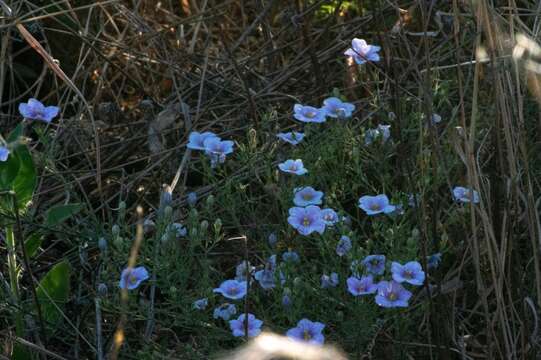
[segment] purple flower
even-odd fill
[[[45,107],[41,102],[33,98],[29,98],[28,103],[19,103],[19,112],[24,118],[43,121],[47,123],[51,122],[53,118],[57,116],[60,110],[60,108],[56,106],[49,106]]]
[[[336,248],[336,252],[338,256],[342,257],[343,256],[351,250],[352,246],[351,239],[347,236],[346,235],[342,235],[340,239]]]
[[[320,191],[316,191],[313,187],[307,186],[309,187],[297,188],[294,189],[294,197],[293,201],[296,206],[305,207],[309,205],[320,205],[322,202],[322,198],[324,193]]]
[[[362,39],[354,38],[352,41],[352,47],[347,49],[344,53],[344,55],[349,56],[353,58],[357,64],[361,65],[367,62],[367,61],[376,62],[380,61],[380,57],[378,53],[381,49],[379,46],[373,45],[369,45],[366,41]]]
[[[303,139],[305,135],[302,133],[293,131],[293,132],[282,133],[278,133],[277,136],[280,139],[285,142],[295,145],[299,144]]]
[[[194,301],[193,305],[192,305],[194,309],[199,310],[204,310],[208,305],[208,300],[207,298],[204,298]]]
[[[388,197],[384,194],[379,194],[381,195],[371,196],[367,195],[363,196],[359,199],[359,207],[366,212],[367,215],[374,215],[382,213],[388,214],[393,212],[395,210],[395,206],[390,204]]]
[[[376,139],[381,139],[384,144],[390,137],[390,125],[383,125],[379,124],[377,128],[367,130],[365,134],[365,145],[369,145],[373,143]]]
[[[458,186],[453,189],[453,196],[456,202],[457,201],[463,203],[467,203],[471,202],[475,203],[479,203],[480,200],[478,192],[472,189],[470,189],[463,187]]]
[[[441,253],[437,252],[439,253],[435,253],[427,257],[427,267],[430,269],[436,269],[439,265],[442,259],[442,253]]]
[[[212,292],[221,294],[226,298],[235,300],[242,299],[246,295],[247,289],[247,285],[245,281],[230,280],[226,280],[221,284],[219,288],[215,288]]]
[[[294,228],[302,235],[306,236],[314,232],[323,233],[325,229],[325,223],[323,219],[322,220],[321,209],[317,206],[311,205],[305,208],[299,207],[293,207],[289,209],[288,223]]]
[[[285,262],[295,263],[299,262],[300,259],[298,254],[296,252],[292,251],[287,251],[282,254],[282,260]]]
[[[367,275],[369,276],[364,276],[360,278],[354,277],[349,277],[347,280],[348,291],[354,296],[366,295],[375,293],[377,290],[377,285],[373,283],[373,279],[372,275]]]
[[[9,149],[7,147],[1,146],[0,147],[0,161],[3,162],[7,161],[8,157],[10,153]]]
[[[377,285],[378,287],[377,294],[375,298],[376,303],[380,306],[388,308],[395,307],[406,307],[409,305],[408,302],[412,295],[412,293],[404,288],[401,284],[394,281],[382,281]]]
[[[342,119],[351,117],[352,113],[355,109],[355,107],[352,103],[343,102],[338,98],[334,97],[330,97],[323,101],[323,108],[325,111],[327,117],[337,118]]]
[[[419,286],[422,285],[425,279],[425,275],[419,262],[412,261],[402,265],[397,262],[392,262],[391,267],[392,276],[393,280],[399,283],[406,282],[410,284]]]
[[[385,255],[368,255],[363,259],[362,264],[365,268],[368,273],[375,275],[381,275],[384,273],[385,269]]]
[[[190,133],[187,146],[189,149],[196,150],[205,150],[205,148],[204,141],[210,138],[215,138],[220,139],[217,135],[212,132],[205,132],[201,133],[194,131]]]
[[[339,220],[338,214],[332,209],[330,208],[326,208],[321,210],[321,214],[322,218],[326,225],[331,226],[338,222]]]
[[[119,286],[122,289],[126,289],[131,290],[137,288],[141,282],[149,278],[148,272],[144,266],[133,268],[126,268],[122,271]]]
[[[226,303],[225,303],[215,308],[213,314],[214,319],[216,319],[220,318],[226,321],[230,319],[231,317],[237,313],[237,310],[234,304]]]
[[[336,287],[339,283],[339,277],[337,273],[334,272],[329,275],[323,274],[321,277],[321,288],[327,288]]]
[[[323,323],[317,322],[313,322],[305,318],[298,322],[296,327],[288,330],[286,334],[289,338],[293,339],[307,342],[311,344],[324,344],[324,336],[322,332],[325,326]]]
[[[279,169],[284,172],[290,173],[298,175],[303,175],[307,173],[308,171],[304,167],[302,160],[300,159],[295,160],[289,159],[282,163],[278,164]]]
[[[229,324],[234,337],[239,337],[245,336],[246,332],[245,331],[245,320],[246,318],[244,312],[235,320],[230,320]],[[261,326],[263,325],[263,321],[259,320],[252,314],[248,312],[247,323],[248,337],[255,337],[261,333]]]
[[[326,121],[325,117],[326,113],[324,109],[320,109],[310,106],[304,106],[300,104],[295,104],[294,107],[294,115],[293,113],[294,118],[302,122],[311,123],[322,123]]]

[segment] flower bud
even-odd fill
[[[193,207],[196,204],[197,200],[197,194],[194,192],[189,192],[187,196],[187,201],[189,205]]]
[[[220,233],[222,225],[222,222],[220,218],[219,218],[215,220],[214,225],[214,230],[216,234]]]
[[[172,207],[170,206],[166,206],[165,209],[164,214],[166,219],[170,219],[172,215],[173,211]]]
[[[104,283],[100,283],[97,288],[97,292],[98,296],[103,297],[105,297],[107,295],[108,289],[106,284]]]
[[[112,232],[113,238],[115,238],[119,236],[120,232],[120,227],[116,224],[114,225],[113,225],[111,230]]]
[[[206,220],[203,220],[200,224],[201,231],[203,232],[203,233],[207,231],[209,224],[210,223]]]
[[[123,238],[119,236],[118,235],[115,239],[114,237],[113,243],[116,248],[119,249],[122,247],[123,243]]]
[[[98,248],[99,248],[101,252],[105,252],[107,248],[107,242],[105,238],[104,237],[100,237],[98,240]]]
[[[206,203],[208,207],[212,207],[214,203],[215,199],[215,197],[211,194],[207,197],[206,202]]]
[[[143,225],[144,233],[146,234],[150,233],[154,231],[156,227],[156,225],[153,221],[149,219],[145,219]]]
[[[119,206],[119,218],[120,220],[124,220],[126,212],[126,203],[124,201],[120,201]]]

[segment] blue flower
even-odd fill
[[[379,124],[377,128],[367,130],[365,134],[365,145],[369,145],[373,143],[375,140],[380,139],[384,144],[390,137],[390,125],[383,125]]]
[[[266,290],[273,289],[276,285],[275,276],[275,272],[272,270],[267,269],[263,269],[256,272],[255,271],[254,277],[259,283],[262,288]]]
[[[336,248],[336,252],[338,256],[342,257],[343,256],[351,250],[352,246],[351,239],[347,236],[346,235],[342,235],[340,239]]]
[[[438,114],[437,113],[433,113],[431,119],[432,124],[437,124],[441,122],[442,121],[442,117]]]
[[[247,273],[251,274],[255,271],[255,267],[251,265],[249,261],[242,261],[236,268],[236,275],[235,280],[240,281],[246,281],[246,277]]]
[[[359,207],[366,212],[367,215],[374,215],[382,213],[388,214],[393,212],[395,210],[395,206],[390,204],[388,197],[384,194],[379,194],[381,195],[371,196],[367,195],[363,196],[359,199]]]
[[[212,292],[221,294],[226,298],[235,300],[242,299],[246,295],[247,291],[247,285],[245,281],[230,280],[226,280],[221,284],[219,288],[215,288]]]
[[[3,162],[7,161],[8,157],[10,153],[9,149],[7,147],[1,146],[0,147],[0,161]]]
[[[246,335],[245,328],[245,322],[246,318],[244,312],[235,320],[230,320],[229,322],[230,328],[232,331],[233,336],[237,337],[241,337]],[[248,312],[247,323],[248,337],[255,337],[261,333],[261,326],[263,325],[263,321],[259,320],[252,314]]]
[[[322,220],[321,209],[317,206],[311,205],[305,208],[299,207],[293,207],[289,209],[288,223],[294,228],[302,235],[306,236],[314,232],[323,233],[325,229],[325,223],[323,219]]]
[[[210,138],[215,138],[220,139],[217,135],[212,132],[205,132],[201,133],[194,131],[190,133],[187,146],[189,149],[196,150],[205,150],[205,148],[204,141]]]
[[[282,298],[282,306],[286,307],[284,308],[289,308],[292,304],[291,296],[289,294],[285,293]]]
[[[290,173],[298,175],[302,175],[307,174],[308,170],[304,168],[304,166],[302,160],[300,159],[295,160],[289,159],[282,163],[278,164],[279,169],[284,172]]]
[[[372,275],[367,275],[369,276],[364,276],[360,278],[354,277],[349,277],[347,280],[348,291],[354,296],[366,295],[375,293],[377,290],[377,285],[373,283],[373,279]]]
[[[326,225],[331,226],[338,222],[339,220],[338,214],[332,209],[330,208],[326,208],[321,210],[321,214],[322,218]]]
[[[186,227],[179,223],[173,223],[169,225],[168,224],[166,231],[175,235],[176,239],[177,238],[185,237],[187,235],[187,231]]]
[[[410,284],[419,286],[422,285],[425,279],[425,275],[419,262],[411,261],[403,265],[397,262],[392,262],[391,267],[392,276],[393,280],[399,283],[406,282]]]
[[[19,112],[24,118],[43,121],[47,123],[51,122],[53,118],[57,116],[60,110],[60,108],[56,106],[49,106],[45,107],[41,102],[33,98],[29,98],[28,103],[19,103]]]
[[[274,247],[276,244],[278,240],[277,235],[273,232],[271,232],[268,236],[268,243],[270,247]]]
[[[290,339],[297,340],[307,342],[311,344],[324,344],[324,336],[322,332],[325,326],[323,323],[317,322],[313,322],[305,318],[298,322],[296,327],[288,330],[286,334]]]
[[[384,273],[385,269],[385,259],[386,261],[385,255],[368,255],[363,259],[362,264],[365,268],[368,273],[375,275],[381,275]]]
[[[309,205],[320,205],[322,202],[322,198],[324,195],[324,193],[320,191],[316,191],[313,187],[307,186],[309,187],[297,188],[294,189],[294,197],[293,201],[296,206],[305,207]]]
[[[187,201],[190,206],[195,206],[195,205],[197,201],[197,193],[192,191],[187,194]]]
[[[337,273],[333,272],[329,275],[331,276],[324,274],[321,276],[321,288],[327,288],[336,287],[339,283],[339,277]]]
[[[326,116],[334,118],[344,119],[352,116],[352,112],[355,110],[355,106],[351,103],[343,102],[338,98],[334,97],[330,97],[323,101],[323,109],[325,110]]]
[[[344,55],[349,56],[353,58],[357,64],[362,65],[368,61],[375,62],[380,62],[380,57],[378,53],[381,49],[379,46],[373,45],[369,45],[366,41],[362,39],[354,38],[352,41],[352,47],[347,49],[344,53]]]
[[[296,252],[292,251],[287,251],[282,254],[282,260],[285,262],[295,263],[299,262],[300,259],[298,254]]]
[[[453,196],[456,202],[457,201],[463,203],[467,203],[471,202],[475,203],[479,203],[480,200],[478,192],[472,189],[470,189],[463,187],[458,186],[453,189]]]
[[[293,145],[297,145],[298,144],[304,139],[305,135],[303,133],[292,131],[294,132],[281,133],[277,133],[277,137],[283,141],[289,143]]]
[[[215,308],[213,314],[214,319],[216,319],[220,318],[226,321],[228,321],[231,317],[237,313],[237,310],[234,304],[226,303],[225,303]]]
[[[430,269],[436,269],[439,265],[442,259],[442,253],[438,253],[435,253],[427,257],[427,267]]]
[[[214,166],[219,163],[224,163],[227,155],[233,152],[234,141],[222,140],[216,137],[210,137],[204,140],[204,145],[205,153],[210,156],[211,160],[211,165]]]
[[[326,118],[325,117],[326,113],[324,109],[320,109],[310,106],[306,106],[299,104],[295,104],[294,107],[294,115],[293,113],[294,118],[302,122],[311,123],[321,123],[325,122]]]
[[[378,285],[377,296],[376,294],[375,300],[378,305],[382,307],[390,308],[395,307],[406,307],[410,304],[408,302],[412,295],[412,293],[404,288],[401,284],[394,281],[381,281]]]
[[[208,300],[207,298],[204,298],[194,301],[193,305],[192,305],[194,309],[199,310],[204,310],[208,305]]]
[[[132,268],[126,268],[122,271],[121,276],[119,283],[119,287],[122,289],[126,289],[131,290],[137,288],[141,282],[149,278],[148,272],[144,266]]]

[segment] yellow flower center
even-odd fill
[[[316,116],[316,112],[312,111],[309,111],[305,113],[305,116],[309,118],[312,118]]]
[[[303,195],[302,193],[302,198],[305,200],[311,200],[313,198],[312,194],[308,193],[304,193]]]
[[[130,275],[129,278],[129,280],[128,280],[130,284],[135,284],[137,281],[138,280],[136,276],[134,275]]]
[[[303,221],[303,225],[305,226],[309,226],[310,224],[310,219],[308,217],[304,217]]]
[[[377,203],[374,203],[370,204],[369,208],[374,211],[376,211],[380,210],[380,205]]]
[[[309,331],[308,330],[304,330],[303,336],[304,340],[309,340],[311,339],[311,335]]]
[[[397,300],[398,297],[396,293],[392,292],[390,294],[389,292],[388,299],[391,301],[393,301]]]

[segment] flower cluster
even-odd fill
[[[211,131],[201,133],[194,131],[190,133],[187,146],[189,149],[203,151],[210,157],[211,163],[211,167],[216,167],[218,163],[224,163],[227,155],[232,153],[233,151],[234,142],[229,140],[223,140]]]

